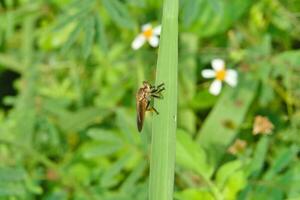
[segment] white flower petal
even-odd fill
[[[149,29],[152,29],[152,25],[150,23],[146,23],[148,24],[144,24],[142,27],[142,30],[143,32]]]
[[[229,84],[230,86],[235,87],[237,85],[237,81],[238,75],[236,71],[231,69],[227,70],[226,73],[225,82]]]
[[[139,48],[145,43],[146,39],[143,35],[144,34],[139,34],[134,40],[131,45],[131,47],[135,50],[139,49]]]
[[[216,96],[217,95],[220,93],[222,86],[222,82],[219,80],[214,80],[210,86],[209,91],[210,93]]]
[[[211,78],[215,77],[216,74],[214,70],[208,69],[204,69],[204,71],[203,69],[201,73],[204,78]]]
[[[215,71],[217,71],[221,70],[225,68],[225,64],[224,60],[220,59],[213,59],[211,63],[212,67]]]
[[[157,36],[153,36],[151,37],[150,37],[148,41],[151,46],[153,47],[157,47],[159,43],[159,38]]]
[[[156,35],[160,35],[161,31],[161,25],[158,26],[153,29],[153,33]]]

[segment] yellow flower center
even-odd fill
[[[226,74],[226,70],[224,69],[222,69],[216,72],[216,79],[222,81],[225,79]]]
[[[143,32],[143,34],[148,40],[151,36],[152,38],[153,33],[153,29],[151,28],[149,28],[147,29]]]

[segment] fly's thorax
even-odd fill
[[[141,101],[144,97],[144,93],[143,88],[140,88],[137,93],[136,95],[136,99],[137,101]]]

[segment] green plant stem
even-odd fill
[[[155,106],[160,114],[153,117],[152,132],[151,154],[150,165],[150,173],[149,196],[150,200],[173,200],[174,173],[175,157],[176,131],[177,103],[177,79],[178,57],[178,0],[165,0],[163,8],[162,31],[158,57],[156,76],[156,85],[163,83],[165,84],[165,91],[163,91],[164,98],[160,100],[155,101]]]
[[[210,179],[205,177],[206,176],[202,176],[202,177],[206,183],[209,187],[211,194],[213,195],[216,200],[224,200],[224,199],[221,193],[217,187],[215,185]]]

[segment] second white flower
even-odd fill
[[[222,83],[223,81],[227,83],[229,85],[233,87],[234,87],[237,85],[237,81],[238,75],[236,71],[232,69],[228,69],[228,71],[225,67],[225,63],[224,60],[220,59],[213,59],[211,63],[213,69],[206,69],[202,70],[202,76],[205,78],[215,78],[215,79],[212,83],[209,89],[209,92],[214,95],[218,95],[220,92],[222,87]]]
[[[146,24],[142,26],[142,33],[139,34],[134,40],[131,45],[131,47],[135,50],[139,49],[147,40],[149,44],[153,47],[158,47],[159,41],[159,37],[161,30],[161,26],[156,26],[158,27],[153,28],[151,24]]]

